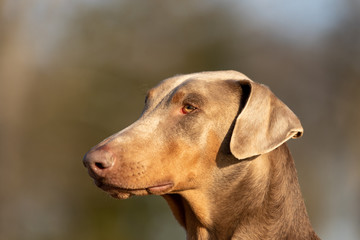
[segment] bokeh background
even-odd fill
[[[234,69],[243,72],[254,80],[268,85],[300,118],[305,129],[303,138],[289,142],[296,163],[303,194],[313,226],[321,238],[332,240],[344,239],[355,240],[360,239],[360,60],[360,2],[356,0],[306,0],[298,1],[276,0],[209,0],[169,0],[165,1],[157,0],[0,0],[0,240],[85,239],[185,239],[185,232],[176,222],[162,197],[150,196],[121,201],[112,198],[95,187],[82,164],[82,158],[89,148],[111,134],[120,130],[136,120],[140,115],[146,91],[160,80],[176,74],[208,70]]]

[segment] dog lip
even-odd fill
[[[173,188],[174,184],[171,182],[167,182],[152,186],[143,188],[128,188],[120,186],[113,185],[111,184],[107,184],[101,181],[97,180],[93,181],[95,182],[96,186],[107,192],[112,193],[128,193],[132,195],[146,195],[146,193],[151,194],[160,195],[168,192]]]
[[[169,182],[170,183],[166,183],[162,184],[149,187],[145,188],[147,189],[145,190],[151,194],[155,194],[160,195],[158,194],[163,194],[169,191],[174,185],[173,183]]]

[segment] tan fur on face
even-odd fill
[[[117,198],[127,198],[133,195],[158,194],[165,198],[178,222],[186,229],[188,239],[296,239],[318,239],[311,227],[300,192],[294,164],[285,142],[291,138],[301,136],[303,129],[296,115],[266,87],[252,81],[243,74],[233,71],[197,73],[177,76],[165,80],[148,92],[144,110],[138,121],[95,146],[84,158],[84,163],[97,185]],[[191,111],[182,111],[183,107],[189,105],[193,107]]]

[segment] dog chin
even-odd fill
[[[118,199],[127,199],[131,197],[132,195],[133,197],[133,194],[126,192],[119,192],[115,193],[110,193],[111,196]]]

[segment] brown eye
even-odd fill
[[[185,104],[181,110],[183,114],[187,114],[197,109],[197,108],[189,104],[186,104],[186,106]]]

